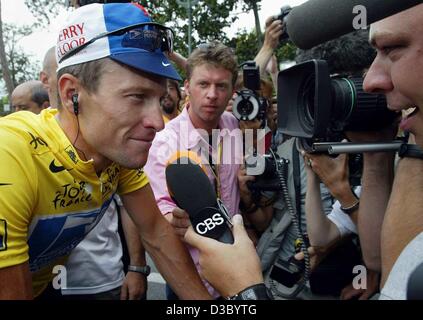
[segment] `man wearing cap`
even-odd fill
[[[92,4],[80,8],[71,13],[59,34],[57,46],[58,74],[58,88],[61,106],[60,111],[48,109],[37,115],[16,113],[0,120],[0,160],[2,164],[0,171],[0,299],[23,299],[38,296],[55,276],[53,287],[60,289],[58,277],[63,281],[63,265],[68,254],[100,220],[115,193],[119,194],[132,219],[139,230],[145,247],[168,282],[181,298],[210,298],[199,278],[189,255],[170,225],[162,216],[156,205],[148,180],[142,169],[147,159],[149,149],[156,132],[164,128],[158,100],[165,92],[166,78],[180,79],[162,52],[172,48],[171,30],[153,23],[144,8],[135,4]]]

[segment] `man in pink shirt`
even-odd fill
[[[190,150],[195,152],[199,155],[218,196],[226,206],[231,216],[238,213],[240,200],[237,177],[239,166],[242,162],[242,134],[239,129],[238,122],[232,114],[224,111],[233,93],[238,71],[236,58],[231,49],[219,43],[212,43],[202,46],[193,51],[187,62],[187,79],[185,83],[185,90],[189,96],[189,103],[179,116],[167,123],[165,129],[157,134],[150,151],[148,161],[144,169],[149,178],[159,208],[181,237],[183,237],[187,228],[190,224],[188,214],[183,210],[178,208],[168,193],[165,176],[165,170],[167,162],[178,151]],[[198,251],[190,246],[189,250],[198,270]],[[211,294],[217,297],[218,293],[204,280],[206,286]],[[170,292],[167,298],[176,298]]]

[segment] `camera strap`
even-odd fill
[[[403,158],[406,157],[412,158],[423,159],[423,150],[417,145],[412,144],[408,144],[404,143],[405,144],[402,144],[398,152],[399,157]]]
[[[301,211],[301,175],[300,164],[299,153],[295,142],[291,145],[293,146],[292,151],[293,174],[293,179],[295,191],[295,200],[297,216],[299,223],[299,230],[302,235]]]

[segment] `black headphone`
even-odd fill
[[[72,98],[74,113],[77,117],[78,116],[79,110],[78,95],[79,94],[75,93],[72,96]]]

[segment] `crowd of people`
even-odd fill
[[[0,119],[0,299],[145,299],[150,268],[145,261],[147,251],[166,281],[166,299],[407,299],[408,276],[423,262],[421,246],[423,222],[419,215],[423,180],[421,159],[415,155],[398,158],[394,152],[364,152],[362,175],[358,186],[350,184],[348,155],[342,154],[335,158],[325,154],[308,152],[299,146],[297,138],[283,135],[276,124],[284,115],[279,113],[275,104],[278,88],[278,63],[275,54],[284,30],[283,21],[272,16],[267,19],[263,44],[254,60],[259,69],[260,87],[255,93],[263,99],[264,116],[252,119],[237,119],[234,105],[247,83],[234,50],[216,40],[199,46],[186,59],[173,48],[172,29],[153,22],[147,10],[136,2],[123,1],[71,1],[75,9],[68,16],[59,34],[57,44],[46,53],[39,79],[22,83],[13,90],[11,104],[15,112]],[[306,51],[297,51],[297,64],[312,59],[326,60],[332,75],[362,77],[365,91],[386,95],[388,108],[402,116],[384,129],[370,132],[343,132],[349,142],[392,142],[400,132],[408,137],[408,143],[423,148],[423,122],[419,109],[423,102],[419,79],[422,69],[423,38],[420,33],[423,5],[419,5],[372,24],[369,30],[356,31]],[[183,151],[195,152],[215,192],[232,219],[233,244],[224,243],[195,233],[188,213],[175,200],[166,183],[166,169],[171,159]],[[286,162],[286,189],[260,190],[251,187],[263,177],[250,174],[245,158],[271,152]],[[53,281],[55,266],[64,266],[66,274],[58,288]],[[364,266],[365,274],[358,286],[356,279],[355,266]],[[185,71],[186,77],[183,82],[173,65]],[[246,138],[251,131],[253,144]]]

